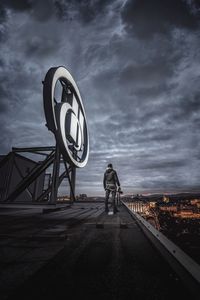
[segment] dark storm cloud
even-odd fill
[[[190,5],[189,2],[182,0],[162,0],[164,1],[156,0],[150,0],[152,1],[144,0],[128,0],[125,4],[121,13],[123,22],[124,22],[127,32],[131,32],[135,34],[141,38],[151,38],[155,34],[167,34],[174,27],[190,29],[198,29],[198,12],[196,8],[195,4],[192,0],[193,6]]]
[[[172,65],[171,67],[170,62],[167,63],[163,57],[163,61],[150,63],[140,66],[142,65],[135,66],[130,64],[123,69],[120,75],[120,81],[122,84],[126,84],[130,81],[131,81],[137,84],[138,80],[140,82],[142,81],[147,82],[152,81],[154,82],[161,81],[167,77],[172,76],[173,70]]]
[[[52,38],[49,38],[47,36],[45,40],[45,36],[46,35],[39,37],[37,36],[39,35],[35,35],[30,38],[25,39],[26,44],[24,45],[25,53],[27,56],[27,58],[30,58],[32,56],[45,57],[51,54],[55,53],[55,52],[60,45],[60,40],[55,37],[54,41]]]
[[[118,171],[124,191],[131,192],[198,189],[200,177],[199,141],[200,87],[199,20],[197,1],[146,1],[142,0],[134,1],[76,1],[54,0],[37,1],[2,1],[0,5],[1,34],[2,38],[0,57],[0,117],[1,134],[0,139],[1,153],[6,153],[13,146],[33,146],[55,144],[52,134],[46,130],[42,102],[42,81],[47,70],[52,66],[65,65],[73,75],[80,89],[84,102],[89,126],[91,151],[88,165],[85,169],[77,171],[78,182],[77,193],[103,194],[102,178],[107,164],[111,162]]]
[[[32,5],[32,1],[30,0],[19,0],[21,1],[15,0],[2,0],[1,3],[2,6],[13,9],[17,11],[25,11],[31,9]]]
[[[1,24],[6,21],[6,12],[3,6],[0,6],[0,20]]]
[[[5,9],[10,9],[15,11],[16,12],[27,12],[31,14],[36,20],[41,22],[45,22],[49,19],[54,15],[57,15],[55,9],[55,4],[53,0],[39,1],[41,0],[19,0],[21,1],[13,0],[5,0],[1,1],[0,7],[5,14]]]
[[[195,114],[200,111],[200,88],[199,90],[199,94],[191,95],[193,94],[191,94],[189,99],[184,97],[185,98],[181,98],[178,105],[177,106],[178,111],[174,114],[174,118],[177,120],[189,118],[193,116],[193,114]]]
[[[148,163],[142,168],[145,169],[163,169],[161,170],[171,169],[169,170],[180,167],[183,167],[188,164],[187,163],[186,161],[182,160],[180,161],[177,160],[173,161],[168,161],[158,162]],[[142,169],[141,167],[140,165],[140,169]]]
[[[66,20],[73,21],[74,19],[78,19],[81,23],[85,23],[86,24],[91,22],[95,20],[98,15],[101,15],[106,13],[106,9],[111,5],[113,1],[107,0],[80,0],[77,6],[77,0],[65,0],[63,1],[55,1],[55,5],[57,9],[58,15],[61,19]]]

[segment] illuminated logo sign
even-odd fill
[[[48,129],[54,133],[58,145],[65,160],[70,164],[76,167],[83,167],[87,164],[89,153],[89,139],[85,111],[79,90],[73,78],[67,69],[61,66],[62,67],[50,68],[45,77],[43,88],[44,110]]]

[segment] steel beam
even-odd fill
[[[74,202],[75,200],[75,195],[74,186],[73,186],[69,172],[71,172],[72,174],[73,167],[69,166],[71,167],[68,167],[66,162],[64,160],[64,163],[68,179],[68,180],[70,187],[70,198],[71,202]]]
[[[33,152],[42,151],[40,152],[49,151],[54,151],[56,147],[54,146],[47,146],[45,147],[27,147],[21,148],[13,147],[12,150],[14,152]]]
[[[36,202],[40,202],[41,201],[50,193],[52,188],[52,184],[36,199]],[[65,177],[67,177],[67,172],[65,171],[59,176],[58,185],[59,187]]]
[[[52,151],[42,163],[33,168],[29,174],[19,183],[14,191],[9,195],[8,196],[6,200],[7,202],[11,202],[15,200],[32,182],[37,179],[37,177],[43,173],[51,164],[54,161],[55,151]]]
[[[57,200],[58,184],[59,175],[60,163],[60,151],[58,146],[57,144],[55,152],[53,168],[52,183],[51,193],[50,198],[48,202],[50,204],[55,204]]]
[[[70,177],[71,181],[71,186],[70,197],[71,201],[75,201],[75,191],[76,175],[76,167],[72,167],[71,172],[71,179]]]

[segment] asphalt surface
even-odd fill
[[[1,299],[57,299],[107,299],[111,300],[134,299],[162,300],[167,299],[190,299],[191,296],[178,277],[150,242],[124,207],[120,206],[118,214],[110,215],[103,212],[103,203],[86,204],[82,204],[79,203],[70,208],[43,215],[39,209],[0,209],[0,234],[1,238],[0,263],[1,268],[0,275],[0,291]]]

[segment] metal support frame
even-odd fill
[[[60,151],[57,145],[56,146],[54,159],[53,166],[52,184],[51,190],[51,194],[50,197],[49,204],[55,204],[57,199],[58,185],[59,176],[60,162]]]
[[[66,171],[67,174],[70,187],[70,199],[72,202],[76,200],[75,197],[75,179],[73,183],[72,181],[73,168],[72,166],[70,170],[71,172],[71,176],[70,178],[69,170],[65,161],[64,162],[64,163]],[[76,175],[77,174],[73,175],[74,176],[74,180]]]
[[[76,174],[76,168],[74,167],[72,167],[71,174],[71,186],[70,197],[71,201],[72,199],[75,200],[75,188]]]
[[[51,183],[47,189],[36,199],[35,194],[31,196],[33,196],[32,200],[35,202],[41,202],[50,194],[49,201],[48,199],[48,204],[56,204],[57,198],[58,189],[60,185],[64,178],[68,179],[70,190],[70,198],[72,203],[75,199],[75,185],[76,169],[67,164],[63,159],[58,146],[44,147],[40,147],[18,148],[12,148],[12,153],[32,153],[47,156],[42,162],[40,161],[30,172],[27,176],[23,178],[19,184],[18,184],[13,192],[7,196],[6,202],[13,202],[23,191],[28,190],[30,185],[49,167],[53,164],[53,168],[52,177]],[[61,175],[59,174],[60,170],[60,164],[64,162],[65,170]]]

